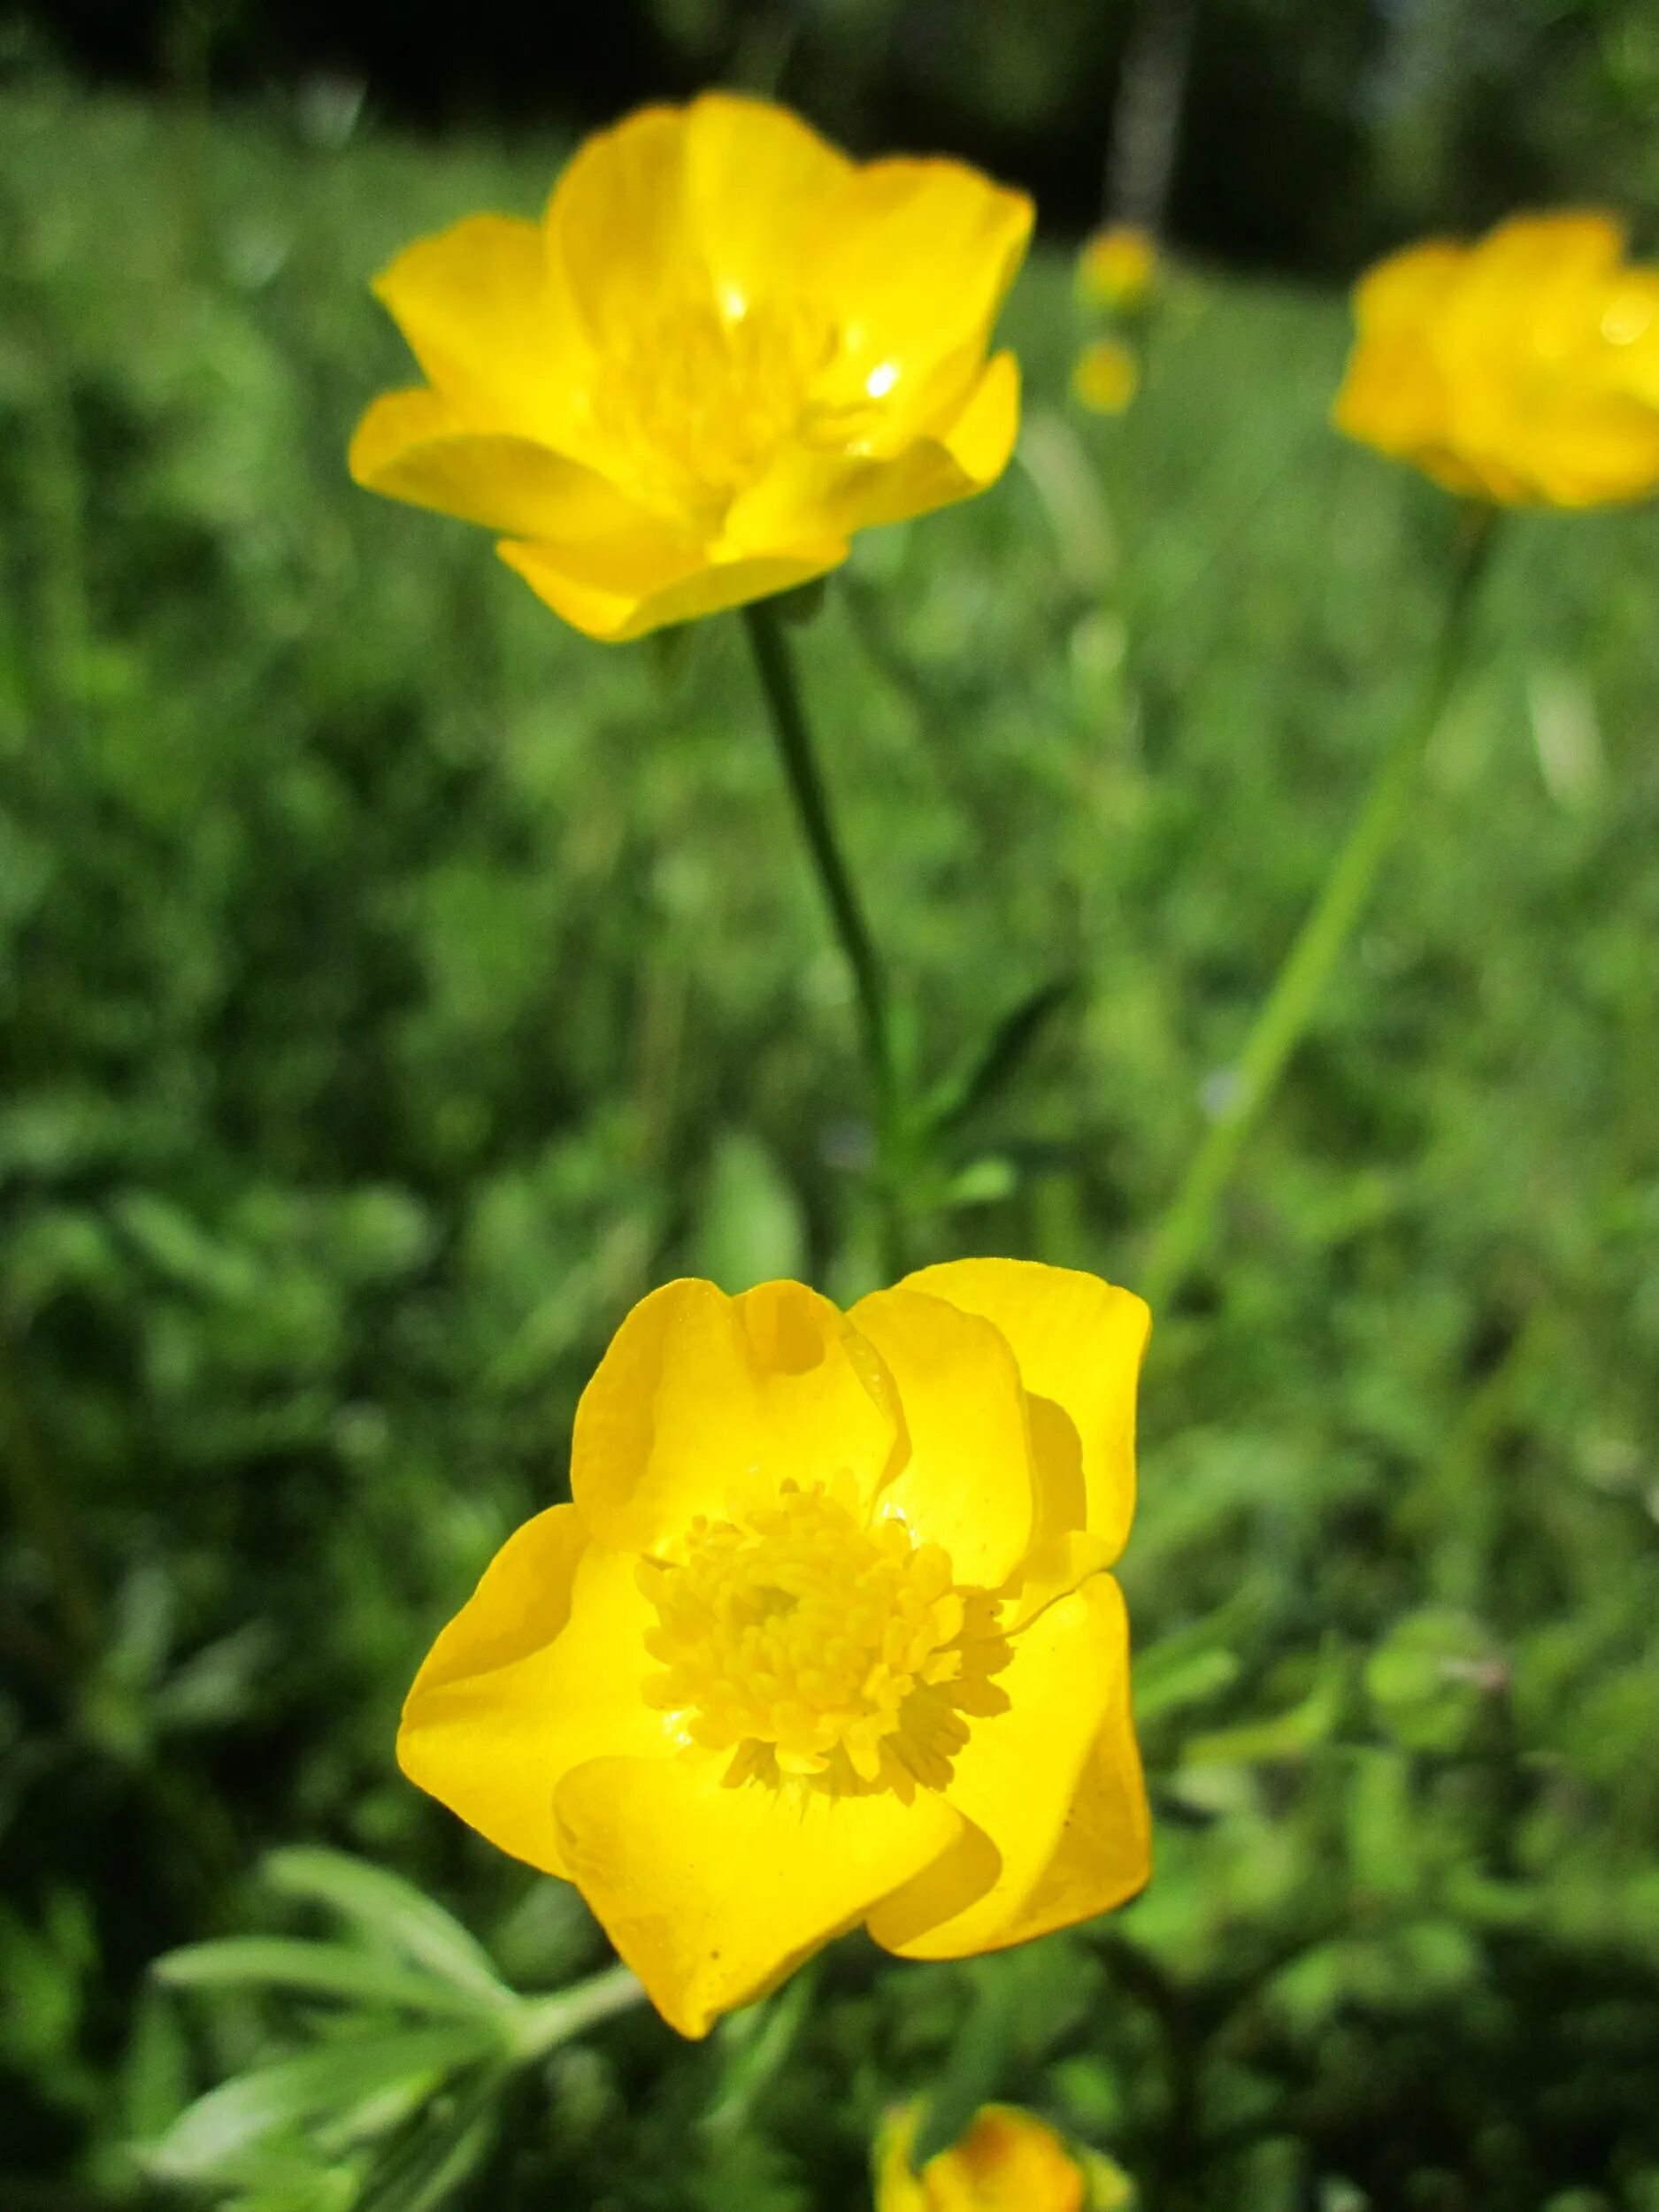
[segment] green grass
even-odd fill
[[[170,1945],[279,1922],[250,1869],[271,1845],[326,1840],[406,1873],[455,1909],[525,1988],[602,1962],[590,1924],[403,1785],[389,1756],[398,1700],[431,1636],[508,1528],[561,1490],[573,1399],[627,1303],[678,1271],[862,1287],[872,1267],[854,1010],[797,851],[736,621],[703,625],[673,654],[595,647],[559,626],[472,531],[355,492],[342,453],[360,406],[406,368],[365,280],[405,238],[477,206],[535,209],[555,149],[307,141],[287,116],[174,116],[42,87],[0,102],[0,1450],[12,1525],[0,1569],[0,2199],[50,2212],[147,2198],[122,2145],[157,2133],[188,2094],[273,2047],[281,2022],[156,1990],[143,1968]],[[1412,826],[1177,1310],[1162,1315],[1143,1397],[1142,1512],[1125,1565],[1160,1842],[1152,1889],[1122,1916],[993,1962],[897,1968],[849,1939],[788,2000],[693,2048],[634,2017],[522,2086],[476,2204],[765,2211],[860,2205],[868,2133],[898,2094],[1031,2101],[1122,2159],[1156,2212],[1505,2212],[1659,2206],[1659,727],[1658,519],[1522,518],[1499,549],[1468,679],[1434,743]],[[1446,502],[1325,427],[1348,332],[1340,300],[1183,273],[1156,329],[1146,394],[1121,426],[1068,414],[1069,271],[1041,251],[1007,317],[1028,378],[1027,465],[972,506],[865,541],[799,650],[846,834],[933,1078],[957,1068],[1024,994],[1062,975],[1077,987],[1026,1070],[962,1138],[963,1197],[927,1231],[932,1251],[1033,1252],[1126,1279],[1426,654],[1447,562]]]

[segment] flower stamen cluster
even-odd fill
[[[983,1709],[989,1676],[1008,1654],[995,1631],[995,1601],[956,1586],[949,1555],[939,1543],[916,1543],[902,1519],[888,1517],[865,1527],[826,1488],[784,1483],[776,1502],[730,1520],[695,1518],[681,1561],[642,1560],[640,1582],[658,1612],[645,1647],[664,1670],[646,1685],[648,1701],[679,1718],[687,1743],[734,1756],[727,1779],[797,1775],[831,1789],[941,1782],[968,1732],[952,1691],[970,1693],[970,1709]]]

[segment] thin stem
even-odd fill
[[[617,1965],[572,1988],[524,2002],[513,2043],[517,2055],[526,2061],[541,2055],[590,2028],[645,2000],[645,1990],[634,1974],[626,1966]]]
[[[1467,616],[1494,538],[1494,511],[1469,509],[1437,644],[1423,688],[1377,764],[1364,803],[1257,1016],[1233,1072],[1231,1093],[1193,1157],[1177,1195],[1156,1227],[1141,1274],[1141,1287],[1156,1312],[1176,1293],[1208,1238],[1215,1209],[1245,1143],[1271,1099],[1371,893],[1379,871],[1403,826],[1423,756],[1443,715],[1458,675],[1467,636]]]
[[[895,1155],[899,1135],[899,1094],[886,976],[838,838],[787,636],[774,605],[764,600],[744,607],[743,613],[776,746],[833,926],[853,977],[859,1006],[863,1048],[874,1099],[877,1153],[876,1172],[887,1263],[895,1274],[903,1268]]]

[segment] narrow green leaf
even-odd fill
[[[366,2004],[383,2004],[429,2014],[478,2013],[482,1992],[459,1991],[453,1981],[392,1962],[373,1953],[344,1946],[299,1939],[250,1937],[221,1939],[180,1948],[155,1961],[150,1971],[167,1986],[218,1989],[265,1986]],[[491,2010],[499,2012],[502,1990],[496,1988]]]
[[[451,1915],[400,1878],[358,1859],[319,1847],[291,1847],[270,1853],[262,1863],[262,1877],[278,1891],[328,1905],[370,1936],[456,1985],[501,1999],[509,1995],[487,1952]]]
[[[150,2150],[145,2162],[164,2177],[184,2181],[210,2178],[239,2154],[273,2134],[301,2127],[380,2091],[417,2084],[434,2091],[447,2075],[489,2054],[492,2040],[481,2029],[453,2025],[321,2047],[234,2078],[192,2103]]]

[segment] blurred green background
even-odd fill
[[[561,1491],[574,1398],[627,1303],[676,1271],[861,1288],[872,1266],[852,1007],[798,852],[735,622],[613,651],[565,631],[467,530],[354,492],[342,455],[360,406],[405,367],[365,281],[408,237],[480,206],[536,210],[603,57],[559,106],[504,120],[480,61],[435,138],[415,67],[366,98],[292,13],[137,9],[165,54],[93,57],[71,11],[13,12],[0,131],[0,2206],[45,2212],[184,2201],[143,2156],[193,2094],[234,2070],[341,2032],[337,2008],[160,1986],[147,1962],[200,1938],[318,1924],[254,1873],[273,1846],[329,1843],[409,1878],[454,1910],[527,1990],[602,1962],[603,1945],[569,1894],[499,1858],[398,1778],[389,1754],[398,1701],[425,1646],[510,1526]],[[1211,1255],[1159,1328],[1144,1393],[1143,1507],[1126,1565],[1159,1842],[1154,1886],[1124,1915],[995,1962],[895,1968],[858,1938],[700,2047],[634,2016],[519,2079],[457,2185],[422,2152],[363,2193],[351,2141],[238,2186],[245,2211],[860,2207],[868,2134],[895,2096],[1025,2100],[1122,2160],[1153,2212],[1654,2212],[1659,2206],[1659,632],[1655,516],[1521,517],[1499,548],[1466,678],[1434,741],[1412,833],[1231,1194]],[[1325,427],[1348,332],[1338,289],[1179,265],[1150,326],[1142,396],[1110,424],[1071,409],[1072,183],[1008,314],[1030,391],[1021,457],[982,502],[864,541],[799,648],[849,839],[935,1075],[968,1064],[1001,1015],[1049,983],[1069,987],[1025,1069],[959,1120],[935,1251],[1031,1252],[1127,1279],[1427,651],[1448,565],[1448,502]],[[1334,118],[1348,153],[1239,181],[1238,244],[1288,271],[1526,184],[1646,204],[1659,24],[1647,5],[1349,8],[1220,0],[1199,39],[1173,192],[1183,233],[1228,244],[1211,116],[1226,53],[1302,127]],[[823,87],[816,111],[864,143],[920,115],[941,145],[1033,149],[1062,123],[1078,180],[1100,177],[1120,17],[1064,7],[861,7],[723,8],[656,14],[664,83],[743,68]],[[1102,71],[1089,96],[1056,62],[1074,20]],[[127,90],[65,74],[75,58],[159,74]],[[396,2097],[358,2117],[364,2141],[405,2125]],[[926,81],[927,24],[956,59]]]

